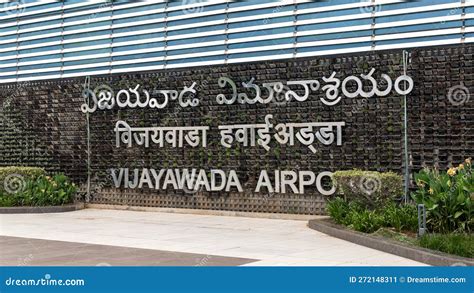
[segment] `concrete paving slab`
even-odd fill
[[[144,266],[236,266],[257,261],[254,259],[250,259],[226,257],[219,256],[156,250],[104,245],[37,239],[4,236],[0,236],[0,266],[18,266],[22,265],[33,266]]]
[[[421,266],[425,264],[328,236],[307,227],[307,221],[295,220],[271,219],[205,215],[96,209],[86,209],[67,213],[46,214],[0,215],[0,235],[8,236],[72,242],[81,243],[146,249],[171,252],[196,254],[197,258],[208,255],[214,255],[224,257],[259,260],[254,262],[246,262],[245,265],[306,265],[320,266],[335,265],[398,266]],[[29,255],[27,250],[24,254]]]

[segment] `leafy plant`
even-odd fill
[[[11,207],[15,205],[15,201],[13,197],[9,196],[6,194],[0,194],[0,207]]]
[[[69,181],[68,177],[60,173],[51,177],[49,176],[41,175],[33,179],[27,179],[23,188],[12,195],[5,194],[0,196],[0,206],[37,206],[60,205],[67,204],[73,202],[77,187]]]
[[[382,227],[384,223],[384,219],[382,215],[379,214],[375,211],[364,209],[360,211],[355,209],[351,209],[347,216],[348,222],[350,222],[349,227],[357,231],[368,233],[374,232]]]
[[[328,200],[326,207],[328,214],[336,223],[344,225],[358,231],[369,233],[373,232],[383,227],[393,228],[397,231],[410,231],[415,232],[418,226],[417,213],[416,207],[412,205],[400,205],[390,202],[385,203],[384,205],[375,209],[370,209],[363,205],[355,201],[349,203],[343,199],[338,197],[329,201]]]
[[[384,225],[387,227],[391,227],[398,231],[409,231],[416,232],[418,227],[418,223],[417,212],[416,206],[407,204],[408,205],[398,205],[394,203],[389,203],[383,207],[380,212],[384,217]]]
[[[474,236],[469,234],[427,234],[419,239],[419,245],[423,247],[448,253],[470,258],[474,258]]]
[[[425,204],[427,211],[427,226],[430,231],[442,233],[455,232],[471,232],[474,228],[473,206],[474,196],[474,176],[473,176],[471,159],[466,159],[464,163],[455,168],[451,168],[445,172],[441,172],[436,169],[425,169],[414,175],[417,186],[417,190],[411,195],[417,204]]]
[[[350,202],[338,197],[328,201],[326,206],[329,216],[337,223],[348,227],[354,230],[396,240],[411,245],[415,245],[456,255],[472,258],[474,257],[474,239],[472,234],[460,233],[432,234],[426,234],[422,237],[418,239],[414,237],[414,233],[418,228],[417,213],[416,205],[399,205],[392,202],[388,202],[384,205],[377,208],[371,209],[355,201]]]
[[[328,214],[336,223],[340,224],[344,224],[344,220],[348,213],[349,209],[349,204],[343,199],[338,197],[334,199],[329,201],[328,200],[326,207]]]

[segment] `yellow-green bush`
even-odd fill
[[[440,171],[436,169],[425,169],[415,174],[417,189],[412,195],[416,203],[425,205],[427,210],[427,224],[428,230],[432,232],[443,233],[455,232],[470,233],[474,230],[474,174],[471,160],[469,157],[465,162],[457,167],[453,167],[445,171]]]
[[[399,198],[403,195],[403,183],[402,176],[392,172],[387,172],[365,171],[355,169],[355,170],[338,171],[334,173],[332,177],[333,183],[337,186],[339,194],[343,196],[347,201],[356,201],[370,207],[375,207],[387,201]]]
[[[41,168],[35,167],[28,167],[12,166],[7,167],[0,167],[0,195],[4,193],[10,193],[15,192],[23,187],[28,180],[34,180],[40,176],[45,174],[45,170]]]
[[[326,207],[328,214],[336,223],[344,225],[357,231],[368,233],[372,233],[384,227],[392,228],[399,232],[406,231],[416,232],[418,227],[417,218],[417,210],[415,205],[400,205],[390,202],[386,202],[385,204],[373,209],[369,209],[363,205],[355,201],[348,202],[341,198],[337,197],[327,202]]]
[[[0,193],[0,207],[29,206],[51,206],[68,204],[74,202],[74,196],[77,191],[75,184],[70,181],[68,177],[61,173],[55,174],[52,176],[48,176],[39,173],[44,173],[43,169],[26,170],[25,175],[19,174],[25,170],[14,168],[8,168],[9,171],[13,170],[16,172],[5,174],[5,182],[4,191]],[[35,175],[40,174],[39,177]]]

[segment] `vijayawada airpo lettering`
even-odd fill
[[[147,187],[151,189],[164,190],[171,188],[175,190],[216,191],[232,192],[231,191],[243,192],[242,186],[235,170],[226,171],[218,169],[205,170],[203,169],[160,169],[158,170],[145,168],[139,169],[120,168],[118,169],[111,169],[111,173],[115,187],[118,188],[134,189]],[[322,183],[323,178],[327,176],[332,176],[331,172],[326,171],[316,174],[310,171],[275,170],[273,176],[273,182],[267,170],[261,170],[255,190],[256,193],[266,192],[271,193],[282,193],[291,192],[297,194],[304,194],[306,187],[315,186],[319,193],[323,195],[329,195],[333,194],[335,190],[334,186],[326,190]]]

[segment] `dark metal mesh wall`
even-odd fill
[[[304,60],[268,62],[167,71],[91,78],[91,89],[103,83],[117,89],[134,88],[138,82],[143,88],[180,89],[196,81],[200,106],[193,108],[182,108],[173,104],[164,109],[117,109],[92,113],[90,117],[91,133],[92,203],[145,206],[305,214],[324,214],[324,197],[318,194],[315,188],[306,188],[305,195],[253,193],[260,170],[291,170],[334,171],[355,168],[403,173],[403,98],[394,92],[387,97],[344,99],[338,104],[329,108],[318,100],[325,92],[312,93],[307,101],[248,105],[217,105],[215,98],[218,93],[231,94],[227,89],[221,89],[216,82],[220,76],[229,76],[237,83],[246,82],[254,76],[256,83],[291,80],[320,79],[335,70],[340,78],[367,73],[372,67],[377,69],[376,73],[387,73],[394,79],[403,74],[402,51],[391,51],[349,56],[322,57]],[[474,154],[474,99],[469,96],[474,92],[473,45],[412,50],[408,73],[415,81],[414,90],[408,97],[410,171],[414,172],[425,166],[436,166],[442,169],[457,163]],[[85,183],[87,176],[86,118],[81,111],[83,79],[59,80],[0,86],[0,102],[3,106],[1,116],[0,165],[40,165],[51,171],[62,171],[79,183]],[[234,147],[227,149],[220,145],[218,125],[264,123],[265,114],[273,114],[277,122],[316,122],[345,121],[342,146],[319,146],[315,155],[304,145],[282,146],[274,144],[269,152],[260,147]],[[236,170],[245,192],[197,192],[114,189],[108,168],[186,168]],[[115,148],[114,126],[117,120],[124,120],[132,126],[180,126],[209,125],[208,148],[160,148],[152,144],[149,149],[141,146]],[[450,93],[459,96],[448,98]],[[467,95],[459,95],[459,90]]]

